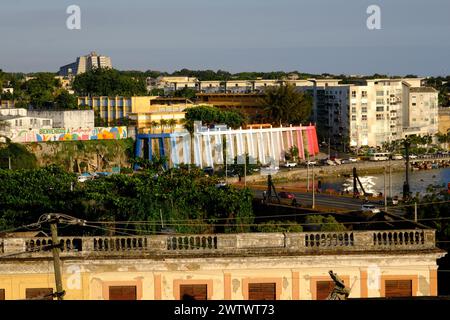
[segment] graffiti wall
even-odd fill
[[[98,140],[124,139],[128,138],[127,127],[123,126],[119,127],[103,127],[89,128],[67,129],[62,128],[42,129],[34,129],[30,130],[20,129],[11,129],[9,137],[12,141],[17,143],[34,142],[63,141],[75,141]]]

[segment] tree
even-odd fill
[[[303,230],[302,226],[296,222],[294,221],[276,221],[272,220],[264,223],[260,223],[256,228],[258,232],[302,232]]]
[[[84,96],[90,95],[95,96],[114,96],[118,95],[125,96],[146,95],[147,93],[146,84],[144,78],[136,78],[122,74],[117,70],[106,68],[97,68],[77,76],[72,85],[77,95]]]
[[[270,87],[266,89],[264,97],[261,99],[261,103],[267,113],[267,121],[276,124],[284,125],[295,124],[300,124],[308,120],[310,116],[312,108],[312,97],[308,94],[297,91],[296,87],[291,85],[282,85],[278,87]]]
[[[183,89],[176,90],[173,95],[175,97],[182,97],[191,100],[195,100],[196,96],[196,90],[191,88],[181,88]]]
[[[305,222],[308,228],[317,229],[319,230],[317,231],[334,231],[336,232],[341,231],[345,231],[347,230],[343,224],[338,222],[333,216],[329,216],[325,217],[320,215],[309,215],[305,220]]]
[[[150,124],[151,128],[152,130],[153,128],[153,134],[155,131],[155,129],[159,127],[159,123],[153,120],[153,122],[152,120]]]
[[[55,100],[56,91],[62,86],[59,80],[55,78],[55,75],[50,73],[39,73],[33,78],[23,83],[21,87],[27,99],[33,107],[40,108],[51,108]]]
[[[164,133],[164,128],[167,126],[168,122],[166,119],[161,119],[159,122],[161,129],[162,133]]]
[[[167,125],[170,127],[171,131],[172,132],[173,132],[175,127],[177,123],[177,120],[176,120],[172,118],[173,119],[169,119],[167,122]]]
[[[203,125],[210,126],[216,124],[225,124],[230,127],[234,129],[238,128],[244,125],[247,119],[239,112],[234,110],[224,111],[218,108],[204,105],[194,107],[188,108],[185,115],[184,126],[188,131],[193,132],[193,125],[194,121],[202,121]]]
[[[78,104],[76,96],[70,94],[67,90],[63,90],[56,96],[55,100],[55,104],[56,108],[63,109],[69,109],[73,110],[74,109],[78,109]]]

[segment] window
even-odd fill
[[[367,91],[362,91],[362,93],[361,93],[363,98],[367,97]]]
[[[205,284],[197,284],[195,285],[180,285],[180,299],[183,300],[207,300],[207,285]]]
[[[384,111],[384,107],[382,106],[377,106],[376,109],[377,112],[383,112]]]
[[[356,121],[356,115],[352,115],[352,121]]]
[[[45,300],[53,300],[53,289],[51,288],[27,288],[26,291],[26,299]]]
[[[412,296],[412,280],[386,280],[385,283],[385,297],[405,297]]]
[[[43,122],[42,122],[44,126],[50,126],[51,125],[50,122],[52,121],[48,120],[43,120]]]
[[[0,301],[3,300],[5,300],[5,289],[0,289]]]
[[[384,115],[382,114],[376,114],[376,120],[384,120]]]
[[[249,300],[276,300],[276,283],[250,283],[249,286]]]
[[[352,107],[352,113],[356,113],[356,107]]]
[[[416,106],[416,103],[412,103],[412,106]]]
[[[356,91],[352,91],[352,98],[356,98]]]
[[[362,115],[361,121],[362,120],[363,121],[367,121],[367,115]]]
[[[136,286],[110,286],[109,289],[109,300],[136,300],[137,295],[137,291]]]
[[[382,91],[378,91],[376,92],[376,96],[380,97],[378,96],[384,96],[384,92]]]
[[[317,281],[316,286],[316,299],[319,300],[326,300],[326,299],[333,289],[334,285],[334,282],[332,281]]]
[[[376,104],[379,105],[383,105],[384,104],[384,100],[382,99],[376,99]]]
[[[367,107],[362,107],[362,110],[361,108],[362,113],[367,113]]]

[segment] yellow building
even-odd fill
[[[65,299],[105,300],[123,299],[175,300],[186,298],[217,300],[250,300],[254,299],[285,300],[308,300],[325,299],[332,289],[333,283],[328,273],[329,269],[338,275],[351,290],[349,298],[405,296],[437,296],[437,260],[446,254],[436,247],[435,230],[411,229],[410,230],[326,232],[226,234],[206,235],[166,235],[131,237],[61,237],[62,248],[61,257],[63,288],[66,292]],[[41,299],[55,291],[54,271],[51,253],[41,249],[49,244],[50,238],[36,237],[0,238],[0,297],[8,300],[19,299]]]
[[[138,128],[146,128],[152,120],[173,119],[179,120],[184,118],[184,110],[194,105],[189,99],[183,98],[165,98],[156,96],[110,97],[102,96],[104,97],[78,97],[78,105],[83,106],[88,106],[93,108],[97,116],[108,124],[113,124],[119,122],[124,119],[128,119],[136,121]]]

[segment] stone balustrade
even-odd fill
[[[159,255],[202,253],[215,253],[222,254],[243,252],[247,253],[254,252],[264,254],[264,251],[274,251],[306,254],[341,252],[383,251],[394,250],[419,250],[435,248],[435,230],[415,230],[364,231],[328,232],[276,233],[215,234],[211,235],[166,235],[123,237],[118,236],[112,237],[60,237],[61,256],[130,255],[144,253]],[[52,243],[51,238],[0,238],[0,257],[23,257],[51,255],[50,251]]]

